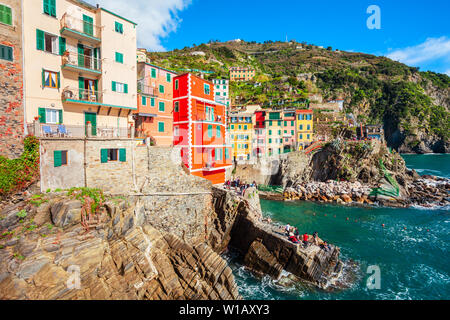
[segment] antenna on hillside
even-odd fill
[[[288,37],[286,33],[286,44],[288,41]]]

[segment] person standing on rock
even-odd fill
[[[303,236],[303,243],[305,248],[309,247],[308,246],[308,242],[309,238],[307,233],[306,232]]]
[[[289,236],[291,228],[290,224],[288,223],[285,228],[286,235]]]
[[[318,233],[316,230],[313,234],[313,243],[316,245],[318,245]]]

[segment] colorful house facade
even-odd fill
[[[266,136],[267,136],[266,132],[265,123],[266,111],[260,110],[255,111],[253,118],[254,134],[253,138],[252,143],[253,156],[257,158],[261,158],[265,157],[266,153]]]
[[[247,161],[251,159],[252,151],[253,128],[252,115],[251,113],[235,113],[230,115],[230,137],[233,151],[232,154],[233,159],[239,161]]]
[[[279,110],[269,110],[266,114],[266,118],[265,122],[266,126],[266,139],[267,147],[266,151],[268,156],[274,156],[282,154],[284,149],[283,144],[283,112]]]
[[[136,133],[136,137],[145,137],[149,136],[157,146],[171,146],[173,143],[173,78],[178,74],[167,69],[156,66],[146,62],[137,62],[137,74],[138,78],[137,87],[137,109],[134,114]]]
[[[296,128],[295,121],[296,123],[296,110],[294,109],[283,110],[283,152],[285,153],[293,151],[295,151],[296,147],[296,136],[295,132]]]
[[[296,113],[297,118],[296,122],[297,130],[297,146],[298,150],[303,150],[311,144],[314,140],[314,129],[313,110],[306,109],[304,110],[297,110]]]
[[[101,136],[128,137],[132,112],[137,109],[136,80],[136,23],[98,6],[90,5],[84,1],[68,0],[37,0],[27,2],[23,9],[24,69],[26,76],[24,81],[25,101],[25,120],[29,123],[36,119],[40,121],[43,133],[52,135],[60,132],[62,125],[70,136],[86,136],[89,122],[92,136]]]
[[[210,180],[214,184],[223,184],[225,181],[225,174],[227,169],[231,167],[231,147],[227,145],[225,140],[226,134],[226,106],[215,101],[215,95],[214,84],[192,74],[187,73],[182,75],[176,76],[173,80],[173,103],[174,107],[173,116],[174,133],[173,142],[174,146],[181,146],[181,154],[183,163],[191,174]]]

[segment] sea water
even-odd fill
[[[305,286],[282,287],[269,277],[257,278],[234,259],[230,261],[240,293],[246,299],[290,300],[307,299],[450,299],[450,208],[439,208],[433,209],[411,208],[352,207],[306,202],[281,202],[261,200],[263,214],[281,225],[288,223],[299,228],[300,233],[317,231],[320,238],[341,247],[341,258],[346,264],[355,266],[349,272],[353,273],[354,278],[349,284],[350,288],[329,292]],[[420,174],[431,174],[444,177],[450,177],[450,155],[405,155],[407,167],[415,169]]]

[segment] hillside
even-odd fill
[[[189,69],[213,71],[209,78],[228,78],[228,69],[232,66],[253,66],[256,70],[255,81],[244,83],[232,83],[231,88],[232,104],[241,105],[258,103],[265,106],[286,105],[306,106],[311,95],[321,95],[324,100],[345,99],[346,112],[354,114],[359,122],[366,124],[384,123],[385,132],[388,145],[402,152],[450,152],[450,79],[447,75],[430,72],[420,72],[418,68],[410,67],[386,58],[362,53],[346,52],[295,42],[271,42],[261,43],[240,41],[242,42],[212,42],[169,52],[149,52],[148,57],[154,63],[181,73]],[[191,55],[197,51],[202,51],[205,55]]]

